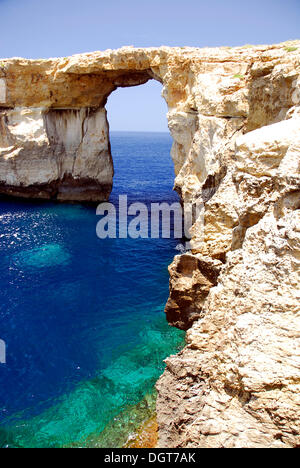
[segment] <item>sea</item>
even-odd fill
[[[37,201],[2,199],[0,203],[0,338],[6,345],[6,364],[0,364],[0,447],[32,448],[77,447],[122,447],[141,422],[155,410],[155,383],[164,370],[164,359],[180,350],[184,344],[184,333],[169,326],[164,313],[164,307],[168,297],[168,266],[178,251],[178,239],[111,238],[101,239],[95,234],[99,220],[95,205],[57,203]],[[111,132],[111,144],[115,170],[114,185],[110,200],[117,208],[120,195],[127,195],[129,203],[140,202],[149,206],[154,202],[178,203],[178,195],[173,191],[174,169],[170,154],[172,140],[168,133],[139,133]]]

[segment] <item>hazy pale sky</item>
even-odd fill
[[[0,20],[1,24],[0,45],[0,58],[19,56],[30,58],[43,58],[57,56],[66,56],[77,53],[131,45],[144,47],[165,45],[174,46],[231,46],[249,44],[276,43],[300,37],[300,0],[128,0],[47,0],[0,0]],[[111,130],[166,130],[166,105],[160,96],[161,86],[153,81],[140,87],[117,90],[109,99],[108,107]]]

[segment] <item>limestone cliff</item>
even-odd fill
[[[204,210],[192,227],[191,252],[175,258],[170,268],[170,296],[166,309],[170,323],[188,331],[186,347],[181,353],[167,360],[167,368],[157,385],[159,394],[157,405],[160,447],[300,447],[300,327],[299,318],[300,214],[300,41],[271,46],[209,49],[177,48],[123,49],[41,61],[14,59],[0,60],[0,193],[23,196],[69,200],[106,200],[112,188],[113,170],[105,106],[108,96],[119,86],[134,86],[155,78],[163,84],[163,95],[168,105],[169,128],[174,141],[172,152],[176,175],[175,187],[184,202],[201,202]]]

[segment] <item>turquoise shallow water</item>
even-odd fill
[[[154,239],[97,239],[96,232],[97,218],[95,207],[78,205],[63,205],[24,201],[1,201],[0,203],[0,267],[1,278],[0,301],[0,337],[7,343],[7,365],[0,365],[0,446],[33,447],[59,447],[79,443],[84,446],[91,435],[99,434],[152,390],[157,379],[164,369],[163,359],[183,345],[183,333],[168,326],[163,311],[168,295],[168,265],[172,260],[178,240]],[[177,202],[177,196],[172,190],[174,175],[170,154],[171,138],[166,134],[131,134],[113,133],[112,138],[112,150],[116,172],[111,200],[117,204],[118,194],[127,194],[129,201],[154,202]],[[112,435],[104,442],[108,446],[118,446],[119,438]],[[122,417],[118,430],[122,431]]]

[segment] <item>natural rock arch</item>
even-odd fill
[[[21,59],[4,60],[0,72],[1,135],[0,140],[1,153],[0,168],[0,192],[11,195],[52,199],[82,201],[99,201],[107,199],[111,190],[113,171],[111,158],[105,105],[108,97],[116,88],[140,85],[152,79],[160,81],[164,88],[164,96],[169,108],[169,123],[174,142],[172,154],[176,172],[179,172],[189,152],[194,133],[197,127],[197,113],[190,108],[188,81],[192,81],[182,67],[182,60],[191,61],[193,50],[175,50],[167,48],[155,49],[141,49],[125,48],[118,51],[110,51],[67,58],[42,61],[32,61]]]
[[[157,408],[161,447],[299,447],[299,381],[299,260],[300,256],[299,219],[300,78],[299,57],[300,42],[271,46],[207,49],[178,48],[128,49],[100,52],[59,59],[39,60],[12,59],[0,61],[0,193],[41,198],[57,198],[63,200],[99,200],[108,198],[113,177],[105,105],[107,98],[116,87],[142,84],[152,78],[162,81],[164,97],[167,103],[169,128],[174,141],[172,152],[176,176],[175,187],[185,202],[202,201],[205,218],[197,219],[192,229],[192,253],[176,258],[171,269],[171,292],[167,310],[172,323],[182,328],[188,328],[188,346],[178,355],[167,360],[167,368],[158,385],[159,396]]]
[[[0,186],[0,190],[3,194],[36,198],[55,199],[62,201],[92,201],[99,202],[108,200],[112,188],[113,176],[113,163],[110,149],[109,128],[105,106],[109,95],[119,87],[130,87],[144,84],[155,77],[151,70],[123,70],[118,73],[108,73],[105,77],[89,74],[87,78],[78,77],[77,86],[88,89],[85,101],[88,106],[82,106],[82,95],[77,96],[78,92],[73,77],[67,77],[65,86],[73,96],[73,101],[65,100],[63,95],[49,89],[50,103],[45,107],[29,107],[2,109],[1,138],[3,142],[1,175],[6,179]],[[2,79],[2,86],[8,82]],[[32,77],[33,81],[40,79]]]
[[[289,108],[298,103],[297,83],[290,72],[295,66],[292,55],[287,54],[283,46],[230,49],[159,48],[137,49],[126,47],[117,51],[96,52],[67,58],[43,60],[9,59],[1,61],[0,74],[0,193],[29,197],[82,201],[87,200],[99,201],[107,199],[110,192],[113,173],[112,169],[105,109],[107,98],[117,87],[136,86],[154,78],[163,84],[163,96],[169,108],[168,119],[170,131],[174,141],[172,152],[176,176],[175,186],[185,201],[199,197],[205,183],[214,187],[222,178],[234,140],[240,132],[251,130],[282,119]],[[272,72],[279,58],[285,73]],[[264,65],[257,67],[262,55]]]

